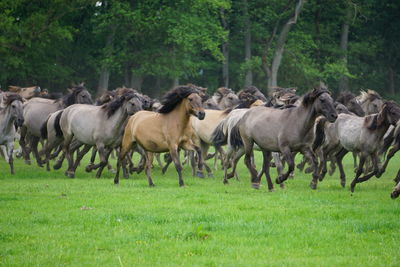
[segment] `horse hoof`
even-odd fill
[[[197,178],[198,177],[201,178],[205,178],[203,173],[199,171],[196,173]]]
[[[350,190],[353,194],[355,188],[355,184],[351,183]]]
[[[391,198],[394,199],[398,198],[399,194],[399,192],[393,191],[391,194]]]
[[[31,160],[25,160],[25,162],[27,165],[31,165]]]
[[[252,188],[255,189],[259,189],[260,188],[260,184],[258,183],[252,183]]]
[[[310,188],[313,190],[316,190],[317,188],[317,184],[315,182],[311,182],[310,184]]]
[[[285,184],[283,183],[281,183],[280,186],[281,189],[285,189]]]
[[[153,183],[149,184],[149,187],[155,187],[155,185],[156,184]]]
[[[54,166],[53,164],[53,169],[56,170],[60,169],[62,165],[58,163],[57,162]]]
[[[66,170],[65,175],[70,178],[75,178],[75,176],[74,172],[67,171]]]
[[[275,182],[278,184],[281,184],[283,182],[279,179],[281,178],[280,177],[276,178]]]
[[[225,185],[229,184],[228,180],[226,179],[224,179],[223,182]]]
[[[214,178],[214,177],[213,173],[208,173],[208,177],[210,178]]]
[[[274,192],[275,191],[274,188],[272,188],[267,191],[271,192]]]
[[[87,167],[86,165],[85,171],[89,173],[90,172],[92,171],[92,165],[88,165]]]
[[[345,188],[346,181],[345,183],[345,181],[341,181],[340,183],[343,188]]]
[[[313,173],[313,169],[310,167],[306,169],[305,172],[307,174],[311,173],[312,171]]]

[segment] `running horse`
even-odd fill
[[[182,178],[182,169],[179,157],[178,149],[181,148],[188,150],[196,151],[199,157],[199,169],[202,170],[203,164],[200,148],[193,143],[191,139],[192,132],[188,131],[190,124],[190,116],[193,115],[202,120],[205,116],[205,112],[202,106],[202,100],[198,90],[192,86],[178,86],[166,93],[162,101],[162,106],[158,112],[146,111],[138,111],[135,115],[131,116],[125,128],[123,136],[121,148],[118,159],[116,175],[114,181],[115,185],[119,183],[119,174],[122,161],[125,157],[132,147],[139,145],[145,150],[145,170],[149,186],[154,186],[151,176],[151,166],[153,153],[169,152],[177,170],[179,178],[179,185],[184,187],[184,182]]]

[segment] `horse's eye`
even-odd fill
[[[325,102],[325,99],[324,100],[323,98],[319,100],[323,103]]]

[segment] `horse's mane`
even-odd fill
[[[77,95],[84,90],[86,90],[85,86],[81,85],[79,85],[72,88],[70,93],[62,97],[62,100],[65,105],[68,106],[75,104],[77,100]]]
[[[177,86],[166,93],[163,98],[161,102],[162,103],[162,107],[157,112],[165,114],[170,112],[184,99],[193,93],[197,93],[198,95],[198,90],[196,89],[191,86]]]
[[[23,98],[18,94],[16,93],[10,92],[8,93],[4,93],[4,94],[6,97],[3,103],[7,106],[11,104],[12,102],[18,100],[16,101],[20,101],[23,102]]]
[[[315,88],[310,92],[309,92],[305,95],[304,96],[302,101],[302,105],[306,107],[312,104],[316,99],[318,97],[322,94],[325,93],[331,94],[329,90],[324,86],[320,86]]]
[[[359,95],[358,100],[362,103],[366,102],[367,100],[372,101],[376,99],[382,99],[382,98],[376,91],[369,89],[368,88],[367,92],[363,90],[360,91],[360,97]]]
[[[221,102],[222,98],[230,93],[234,93],[235,92],[231,89],[226,87],[222,87],[218,88],[214,94],[216,102],[219,103]]]
[[[399,110],[400,108],[395,102],[391,101],[386,101],[383,106],[380,112],[377,114],[370,115],[365,117],[364,123],[366,128],[370,130],[375,130],[381,127],[385,122],[385,118],[387,113],[392,111],[393,109],[397,109]]]
[[[253,95],[258,93],[263,95],[263,94],[257,87],[253,86],[247,86],[246,88],[238,92],[237,94],[239,98],[240,99],[241,99],[247,94],[251,94]],[[264,101],[266,100],[265,96],[264,95],[264,99],[260,99]]]
[[[107,103],[102,105],[101,108],[107,114],[107,118],[110,118],[117,110],[123,106],[124,102],[129,100],[133,98],[133,97],[137,97],[137,94],[136,94],[132,92],[128,92],[128,93],[116,97],[111,101]]]
[[[95,105],[100,106],[111,101],[115,98],[116,94],[114,91],[107,91],[97,99]]]
[[[351,100],[356,97],[355,96],[355,95],[349,91],[344,91],[340,92],[339,96],[338,96],[336,101],[345,105],[346,104]]]

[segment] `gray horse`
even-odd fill
[[[92,104],[92,100],[91,95],[83,85],[83,83],[69,90],[69,94],[60,99],[55,100],[40,98],[31,98],[24,106],[24,123],[21,129],[21,134],[20,143],[26,163],[30,164],[29,154],[31,149],[36,159],[37,163],[41,168],[42,164],[37,147],[41,137],[41,128],[48,118],[51,113],[76,103],[87,104]],[[26,146],[26,138],[29,141],[30,149]]]
[[[341,92],[336,100],[338,102],[346,106],[349,111],[361,117],[365,116],[365,113],[362,107],[354,94],[348,91],[345,91]]]
[[[361,91],[359,96],[357,96],[357,99],[360,104],[366,115],[376,114],[380,111],[382,107],[384,102],[382,98],[376,91],[369,89],[366,91]]]
[[[263,168],[262,173],[266,174],[269,189],[272,190],[273,186],[270,176],[269,171],[271,156],[271,152],[281,152],[289,167],[288,171],[284,174],[279,176],[275,181],[279,184],[285,181],[294,169],[294,161],[293,152],[301,152],[306,156],[311,159],[314,171],[310,187],[316,189],[318,178],[316,170],[316,161],[315,156],[311,150],[311,140],[307,140],[310,131],[314,125],[315,120],[319,115],[323,115],[330,121],[334,122],[337,118],[337,114],[334,108],[332,99],[328,90],[322,85],[304,96],[299,106],[285,109],[275,109],[267,107],[256,107],[246,112],[242,118],[232,130],[231,137],[231,143],[235,149],[244,146],[245,154],[245,163],[251,174],[252,188],[259,189],[261,176],[258,174],[251,161],[253,151],[253,147],[255,143],[259,146],[263,153]]]
[[[10,166],[11,174],[14,174],[13,158],[14,140],[16,136],[16,125],[17,127],[21,126],[24,120],[23,117],[23,100],[21,96],[15,93],[2,93],[0,96],[2,100],[0,108],[0,145],[6,145],[6,151],[5,155],[4,155]]]
[[[212,98],[218,105],[218,107],[222,110],[233,107],[239,103],[239,99],[238,97],[233,90],[225,87],[221,87],[217,89]]]
[[[339,147],[340,151],[335,156],[340,171],[340,175],[342,186],[345,186],[345,174],[342,163],[342,159],[346,155],[348,151],[358,152],[360,156],[360,162],[350,188],[353,193],[357,183],[368,181],[374,175],[378,177],[382,174],[383,170],[379,165],[379,153],[383,144],[383,138],[390,125],[395,125],[400,119],[400,107],[393,102],[386,102],[382,107],[379,113],[363,117],[346,114],[339,114],[338,118],[333,125],[326,126],[324,131],[317,131],[316,141],[323,139],[325,135],[329,137],[330,146],[335,147]],[[373,164],[373,171],[361,177],[364,163],[370,157]],[[319,146],[317,144],[314,148]]]
[[[59,126],[62,131],[64,140],[63,147],[65,151],[69,166],[66,175],[72,178],[75,176],[75,171],[81,159],[89,150],[92,146],[96,146],[99,153],[101,162],[91,168],[98,169],[96,177],[100,177],[102,170],[107,164],[110,153],[113,149],[120,145],[124,127],[128,117],[138,111],[142,109],[142,104],[137,95],[133,93],[129,93],[118,97],[112,101],[102,106],[95,106],[79,104],[72,105],[63,110],[60,116]],[[83,149],[78,154],[76,161],[74,162],[72,157],[74,150],[69,147],[74,137],[80,143],[85,145]]]

